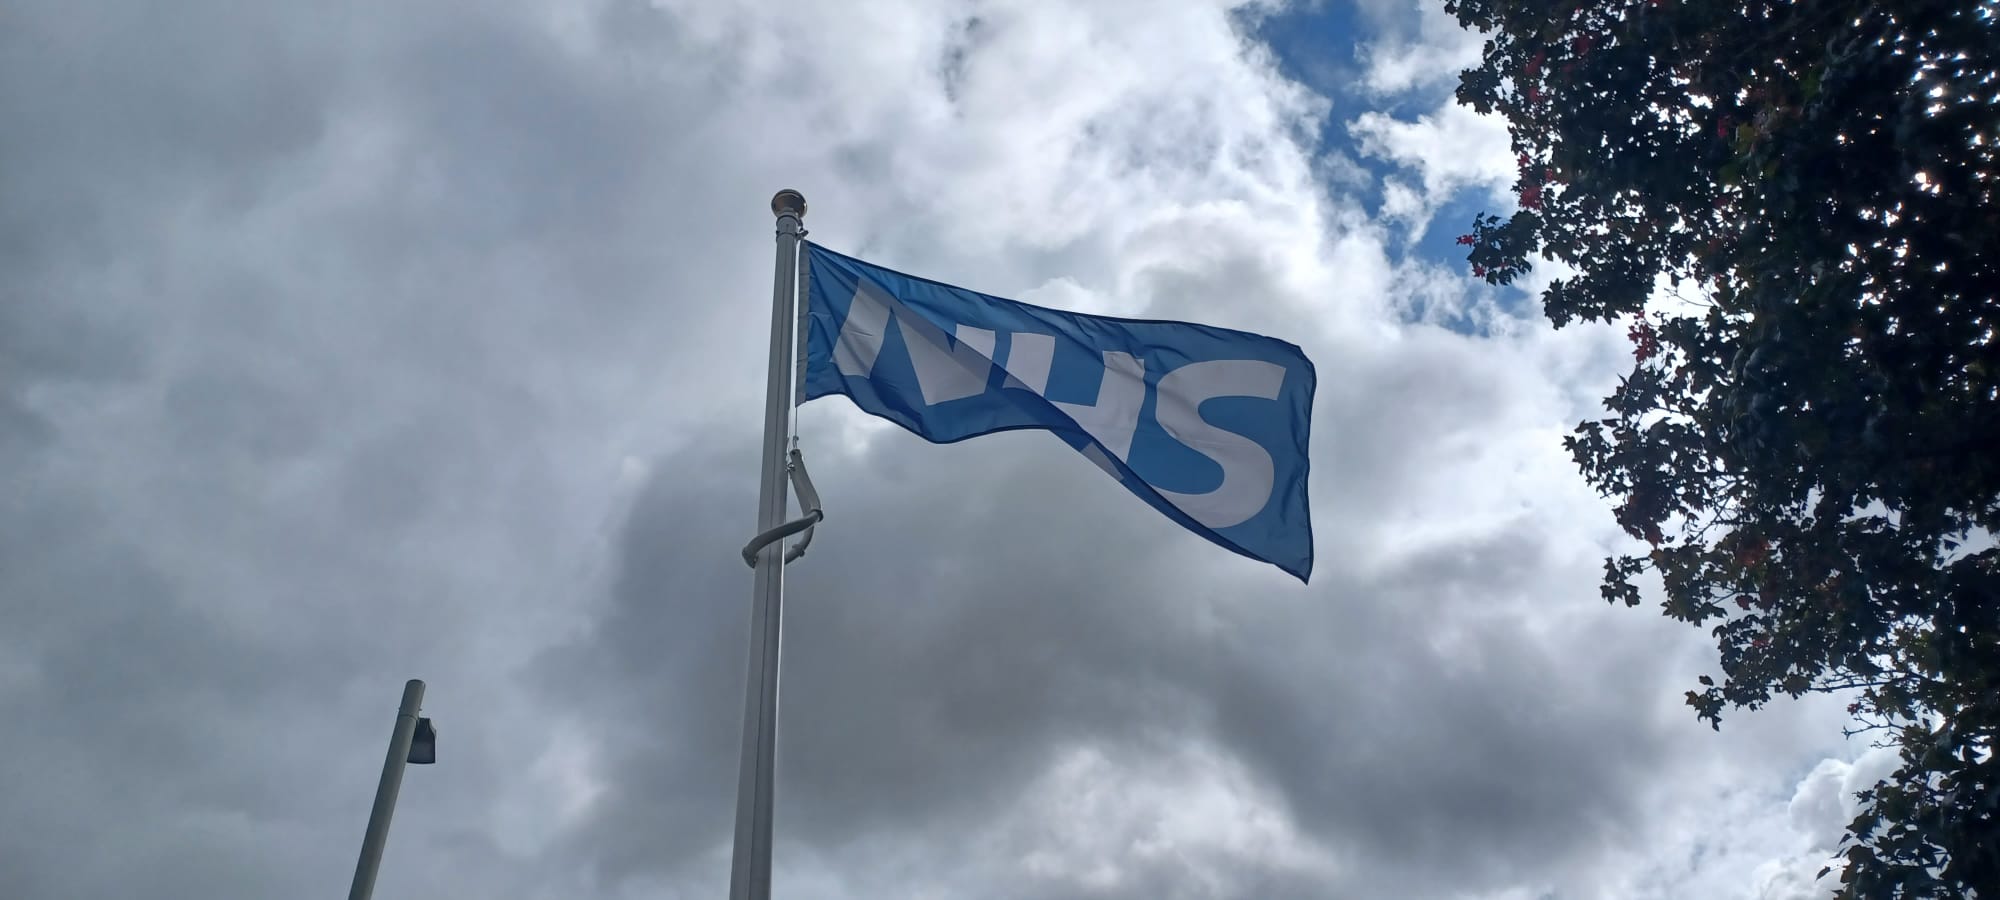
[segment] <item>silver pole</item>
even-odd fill
[[[424,681],[413,679],[406,683],[398,713],[349,895],[349,900],[370,900],[404,770],[409,755],[412,738],[425,689]]]
[[[730,890],[730,900],[767,900],[770,896],[774,776],[783,594],[783,541],[775,541],[761,551],[754,570],[754,598]],[[761,533],[784,522],[788,502],[786,449],[793,398],[791,369],[798,244],[807,203],[799,192],[787,189],[775,194],[770,205],[777,220],[777,248],[757,530]]]

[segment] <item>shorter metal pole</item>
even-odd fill
[[[406,684],[381,776],[349,895],[349,900],[370,900],[410,748],[425,688],[424,681],[413,679]]]

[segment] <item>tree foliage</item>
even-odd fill
[[[1665,615],[1711,630],[1720,652],[1721,683],[1705,676],[1687,702],[1718,728],[1725,708],[1756,708],[1776,696],[1840,690],[1854,697],[1855,728],[1900,746],[1901,768],[1864,795],[1842,850],[1841,897],[2000,896],[2000,554],[1992,540],[2000,531],[2000,164],[2000,0],[1946,2],[1605,0],[1447,0],[1446,10],[1487,37],[1481,64],[1461,74],[1460,102],[1507,119],[1519,166],[1517,211],[1479,217],[1465,238],[1474,274],[1504,285],[1545,257],[1576,273],[1548,284],[1540,299],[1553,323],[1617,321],[1633,339],[1634,367],[1606,403],[1608,417],[1582,423],[1566,442],[1586,479],[1617,500],[1617,521],[1650,551],[1606,561],[1605,599],[1638,606],[1641,576],[1661,579]]]

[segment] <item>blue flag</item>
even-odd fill
[[[843,393],[864,411],[891,421],[932,442],[946,443],[1003,430],[1030,428],[1052,431],[1170,519],[1222,546],[1308,580],[1313,550],[1307,493],[1309,419],[1317,374],[1299,347],[1270,337],[1188,323],[1081,315],[1008,300],[895,272],[806,243],[809,291],[804,400]]]

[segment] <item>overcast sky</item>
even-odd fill
[[[753,529],[776,189],[802,190],[813,241],[870,261],[982,291],[1079,311],[1194,320],[1275,335],[1303,346],[1319,369],[1311,486],[1318,563],[1310,586],[1181,531],[1049,435],[1020,432],[936,447],[828,397],[800,410],[801,438],[830,517],[789,582],[774,885],[782,898],[1803,898],[1884,755],[1841,738],[1843,697],[1779,703],[1710,732],[1680,698],[1715,662],[1702,632],[1598,599],[1600,560],[1625,540],[1559,445],[1631,364],[1619,328],[1549,329],[1528,293],[1473,282],[1450,242],[1476,211],[1511,209],[1505,129],[1452,105],[1449,90],[1478,45],[1428,1],[1245,7],[1189,0],[877,0],[816,4],[713,0],[91,3],[15,0],[0,10],[0,897],[338,897],[351,875],[402,681],[427,679],[440,763],[408,772],[376,897],[716,898],[727,886],[751,580],[736,552]]]

